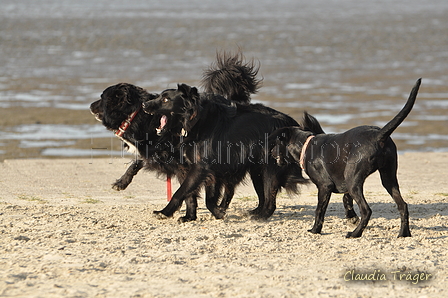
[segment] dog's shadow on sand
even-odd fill
[[[412,230],[432,231],[441,231],[448,232],[448,225],[446,225],[446,220],[442,218],[448,216],[448,202],[435,202],[437,203],[417,204],[408,204],[410,222]],[[274,221],[297,220],[309,221],[311,226],[314,220],[315,206],[309,205],[295,205],[291,206],[286,205],[279,206],[270,220]],[[374,202],[376,203],[368,203],[372,211],[371,220],[374,219],[399,220],[400,216],[396,204],[390,203]],[[342,202],[329,203],[325,217],[331,216],[341,218],[341,220],[345,219],[344,208]],[[437,224],[433,225],[424,226],[427,221],[431,222],[433,221]],[[357,205],[355,204],[354,208],[358,216],[360,215]],[[446,238],[447,236],[440,236],[439,238]],[[370,221],[369,226],[373,225]]]

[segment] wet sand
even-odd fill
[[[366,1],[285,1],[279,2],[250,0],[243,2],[234,1],[231,5],[217,1],[206,4],[200,1],[186,3],[177,0],[157,1],[130,0],[123,4],[101,0],[77,3],[48,0],[37,3],[21,0],[5,0],[4,9],[0,13],[0,38],[2,45],[0,62],[0,159],[73,156],[80,157],[92,148],[92,144],[79,135],[73,135],[70,143],[57,143],[57,138],[43,134],[37,125],[61,124],[59,129],[68,135],[82,124],[97,125],[88,112],[89,104],[97,99],[106,87],[121,82],[133,83],[153,92],[159,92],[178,83],[185,83],[197,86],[204,69],[213,62],[217,51],[233,51],[240,48],[248,59],[254,58],[261,63],[260,75],[264,80],[260,92],[252,98],[297,118],[306,110],[318,117],[327,132],[339,132],[358,125],[383,125],[401,109],[414,83],[419,77],[423,78],[421,90],[412,113],[393,135],[400,151],[448,151],[448,73],[446,36],[448,4],[444,0],[376,2]],[[105,148],[111,140],[101,135],[100,128],[88,137]],[[49,146],[56,154],[47,156]]]
[[[7,160],[0,164],[1,179],[0,216],[0,295],[7,297],[299,297],[443,297],[448,279],[447,247],[448,191],[446,180],[448,172],[448,153],[407,153],[399,157],[399,178],[402,195],[409,205],[412,238],[398,238],[399,216],[395,205],[381,185],[377,172],[367,179],[365,187],[366,197],[374,213],[361,239],[345,239],[345,233],[355,228],[345,222],[340,194],[332,196],[321,236],[306,232],[312,225],[317,192],[314,186],[305,186],[298,196],[279,195],[277,210],[268,221],[253,221],[245,214],[257,204],[252,186],[239,186],[225,220],[214,220],[206,209],[203,200],[199,201],[199,216],[198,221],[180,224],[175,220],[185,212],[182,208],[172,219],[160,220],[152,216],[152,211],[161,209],[166,204],[164,180],[155,178],[153,173],[139,173],[126,191],[116,192],[109,185],[123,173],[125,159],[69,159]],[[372,280],[359,282],[360,273]]]

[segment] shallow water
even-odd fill
[[[247,59],[255,58],[261,65],[260,75],[264,80],[263,87],[253,99],[299,118],[304,110],[314,114],[327,132],[340,132],[357,125],[383,125],[401,109],[416,79],[423,77],[422,87],[413,111],[392,136],[401,151],[448,151],[448,44],[445,39],[448,28],[448,2],[444,0],[417,1],[409,0],[357,1],[353,0],[283,1],[254,0],[238,1],[181,1],[177,0],[159,1],[136,0],[116,1],[4,0],[0,14],[0,116],[3,120],[0,130],[0,159],[21,157],[74,156],[120,154],[120,143],[116,141],[110,146],[113,136],[89,115],[88,108],[107,86],[123,81],[135,84],[155,92],[159,92],[180,82],[197,85],[203,71],[215,58],[216,51],[242,49]],[[52,112],[30,116],[35,108],[45,108]],[[91,149],[97,146],[107,148],[106,152]],[[81,117],[79,111],[86,111]]]

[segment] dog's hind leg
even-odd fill
[[[359,219],[359,218],[353,208],[353,198],[347,193],[345,193],[343,197],[343,204],[345,211],[345,217],[349,223],[354,224],[354,225],[358,223]]]
[[[381,180],[383,185],[388,192],[394,200],[397,205],[401,218],[401,226],[398,237],[411,237],[411,234],[409,226],[409,215],[407,203],[403,199],[400,192],[397,177],[396,175],[397,171],[397,163],[395,158],[395,162],[390,162],[384,167],[379,169]]]
[[[253,214],[253,219],[266,219],[270,217],[274,212],[276,208],[276,199],[278,192],[280,189],[280,183],[276,176],[274,171],[269,171],[269,169],[264,169],[262,176],[263,178],[263,192],[264,196],[259,198],[259,206],[254,211],[258,209],[258,212]]]
[[[250,172],[250,176],[255,190],[259,199],[259,203],[257,207],[249,212],[249,214],[254,215],[252,216],[256,217],[261,214],[262,210],[263,210],[265,201],[264,186],[263,178],[261,174],[261,170],[260,169],[256,170],[251,169]]]
[[[324,220],[325,213],[329,203],[332,192],[333,185],[326,185],[324,186],[319,186],[318,189],[318,203],[315,212],[315,220],[312,229],[308,230],[308,232],[310,232],[314,234],[320,234],[321,232]]]
[[[144,161],[138,159],[133,161],[126,171],[120,178],[116,180],[117,181],[111,185],[113,189],[118,191],[126,189],[128,185],[132,182],[133,177],[141,170],[144,165]]]
[[[348,232],[345,238],[356,238],[361,237],[363,232],[369,221],[372,212],[370,208],[367,203],[363,194],[363,184],[366,178],[362,177],[364,178],[353,179],[350,186],[348,186],[350,196],[355,200],[359,207],[361,216],[361,219],[358,225],[353,232]]]

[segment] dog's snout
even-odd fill
[[[95,116],[95,117],[98,121],[102,121],[102,112],[100,108],[100,101],[95,101],[97,102],[93,102],[90,106],[90,110],[91,114]]]

